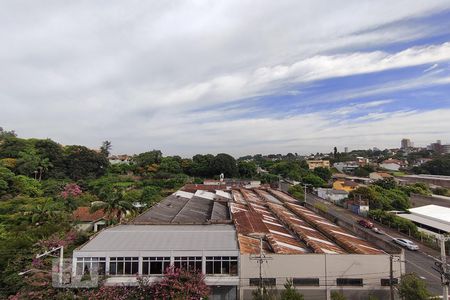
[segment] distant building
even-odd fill
[[[441,142],[441,140],[437,140],[435,143],[431,143],[431,144],[427,146],[427,149],[433,151],[437,153],[442,153],[443,151],[443,146]]]
[[[436,205],[427,205],[423,206],[409,209],[409,214],[406,213],[402,214],[398,214],[398,216],[407,219],[411,221],[417,225],[420,231],[430,234],[435,235],[446,234],[450,233],[450,208]]]
[[[343,191],[350,192],[354,190],[359,187],[359,184],[353,181],[349,180],[336,180],[333,184],[333,189]]]
[[[450,144],[445,144],[447,145],[442,145],[442,153],[446,154],[450,154]]]
[[[408,165],[403,161],[395,159],[389,159],[384,161],[378,166],[381,168],[392,171],[397,171],[401,169],[402,168],[404,168]]]
[[[400,148],[404,150],[404,149],[408,149],[412,147],[412,143],[410,139],[405,138],[401,140],[401,146]]]
[[[327,188],[318,188],[317,191],[317,196],[321,198],[329,201],[339,205],[342,205],[343,200],[347,198],[349,193],[346,191],[342,190],[338,190]]]
[[[344,147],[344,153],[348,153],[348,147]]]
[[[310,170],[312,170],[318,167],[326,168],[330,168],[330,161],[328,160],[307,160],[307,163]]]
[[[110,219],[103,210],[99,210],[95,212],[91,212],[89,207],[78,207],[72,214],[72,219],[75,224],[75,228],[80,231],[84,231],[86,232],[91,231],[96,232],[100,230],[106,226],[109,219]]]
[[[337,169],[340,173],[341,172],[347,173],[352,172],[358,168],[360,166],[358,162],[356,161],[351,161],[349,162],[338,162],[333,164],[333,167]]]
[[[394,177],[388,173],[382,172],[373,172],[369,174],[369,178],[376,181],[376,180],[380,180],[392,178]]]

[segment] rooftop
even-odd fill
[[[215,250],[217,251],[238,250],[235,230],[233,225],[215,224],[212,225],[121,225],[103,230],[90,241],[78,249],[78,251],[155,251],[164,250],[168,251],[185,250]]]
[[[159,203],[134,219],[133,224],[197,224],[220,223],[229,223],[230,221],[226,203],[214,200],[216,194],[202,190],[198,190],[195,194],[183,191],[179,191],[167,197]]]
[[[450,208],[437,205],[425,205],[427,206],[423,206],[409,209],[410,213],[416,215],[432,220],[450,225]]]
[[[78,207],[72,214],[72,218],[74,221],[87,222],[91,222],[106,218],[105,213],[103,210],[99,210],[95,212],[91,212],[89,207]]]

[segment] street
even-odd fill
[[[434,295],[441,295],[442,293],[441,279],[439,273],[431,268],[439,258],[439,254],[438,252],[418,243],[419,247],[419,251],[412,251],[405,249],[405,263],[406,273],[414,273],[416,274],[425,281],[430,292]],[[326,205],[329,214],[339,219],[352,220],[352,222],[356,222],[362,218],[362,217],[353,213],[349,210],[337,206],[312,194],[307,194],[307,203],[314,205],[314,204],[319,203]],[[378,236],[381,239],[391,242],[393,238],[409,238],[386,226],[377,223],[374,225],[386,233]],[[425,253],[424,248],[426,249],[429,254]],[[363,228],[368,231],[370,231],[370,229]],[[446,261],[450,261],[448,257]]]

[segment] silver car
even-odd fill
[[[411,241],[407,239],[399,238],[394,238],[393,241],[398,244],[402,246],[407,248],[407,249],[415,251],[419,249],[418,245]]]

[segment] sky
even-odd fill
[[[114,154],[132,154],[159,148],[166,155],[191,156],[198,153],[228,153],[238,157],[248,154],[331,152],[335,145],[339,150],[399,147],[401,138],[410,138],[416,146],[424,146],[438,139],[450,144],[450,1],[417,0],[341,1],[233,0],[187,1],[118,1],[113,0],[61,1],[0,0],[0,126],[7,130],[15,130],[20,137],[50,138],[64,145],[78,144],[97,149],[103,140],[111,140]]]

